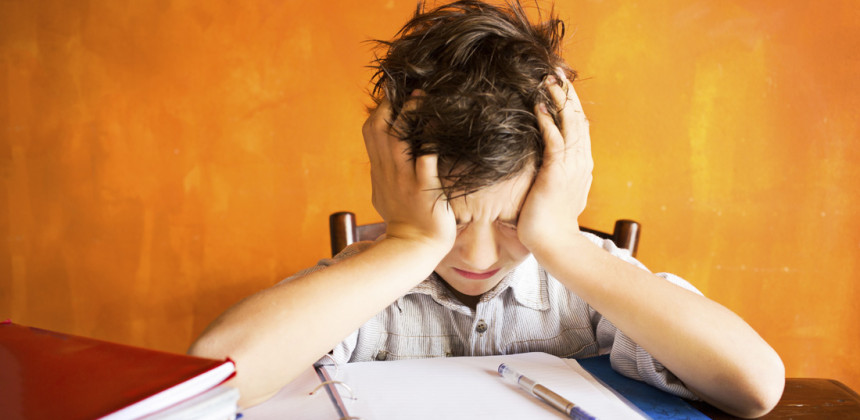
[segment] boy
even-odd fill
[[[542,351],[565,357],[584,357],[608,353],[616,371],[682,396],[702,399],[730,413],[746,417],[760,416],[775,406],[784,386],[784,368],[777,354],[738,316],[702,296],[684,280],[669,274],[654,275],[609,242],[580,232],[577,217],[583,211],[591,182],[592,165],[588,124],[570,81],[574,74],[559,56],[564,25],[554,17],[533,25],[517,2],[500,8],[477,1],[462,1],[428,11],[419,10],[378,60],[373,94],[377,105],[362,128],[370,163],[374,206],[387,224],[385,235],[375,242],[354,244],[337,256],[238,303],[215,321],[189,350],[196,355],[234,358],[240,371],[235,380],[246,406],[264,400],[329,351],[340,361],[389,360],[400,358],[499,354]]]

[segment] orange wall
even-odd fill
[[[76,2],[11,0],[0,2],[0,231],[0,319],[179,352],[228,305],[328,255],[327,213],[352,208],[364,222],[377,219],[369,203],[368,165],[360,135],[371,54],[365,38],[389,38],[414,7],[414,1],[269,2],[109,1]],[[566,56],[586,79],[577,85],[592,123],[596,170],[590,204],[582,220],[589,226],[608,228],[616,217],[636,218],[645,225],[640,258],[652,268],[677,273],[748,320],[783,356],[790,375],[835,377],[860,390],[860,316],[857,255],[860,250],[860,149],[857,145],[860,98],[856,78],[860,65],[860,15],[854,1],[570,1],[556,4],[571,31]]]

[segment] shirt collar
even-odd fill
[[[509,273],[509,275],[498,285],[487,294],[490,299],[502,294],[507,288],[511,289],[515,299],[520,305],[536,310],[543,311],[549,309],[549,302],[547,282],[548,280],[546,271],[540,267],[533,255],[530,254],[525,261]]]

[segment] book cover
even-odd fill
[[[0,417],[7,419],[50,419],[137,418],[165,409],[213,388],[235,375],[235,366],[231,360],[212,360],[136,347],[4,322],[0,326]]]

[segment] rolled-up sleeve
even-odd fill
[[[592,322],[596,324],[595,332],[599,345],[601,354],[609,353],[613,369],[627,377],[647,383],[657,388],[684,398],[698,400],[697,396],[684,385],[682,381],[646,351],[613,325],[610,321],[595,312],[592,317]],[[617,257],[641,268],[647,270],[643,264],[634,258],[626,251],[618,248],[608,239],[599,244],[605,249]],[[673,274],[667,273],[656,273],[656,275],[680,287],[701,295],[699,291],[687,281]]]
[[[699,398],[687,388],[672,372],[665,368],[662,364],[613,325],[607,319],[603,318],[598,325],[598,338],[601,342],[601,348],[605,345],[610,348],[609,352],[611,365],[614,370],[627,377],[647,383],[657,388],[684,398],[695,400]]]

